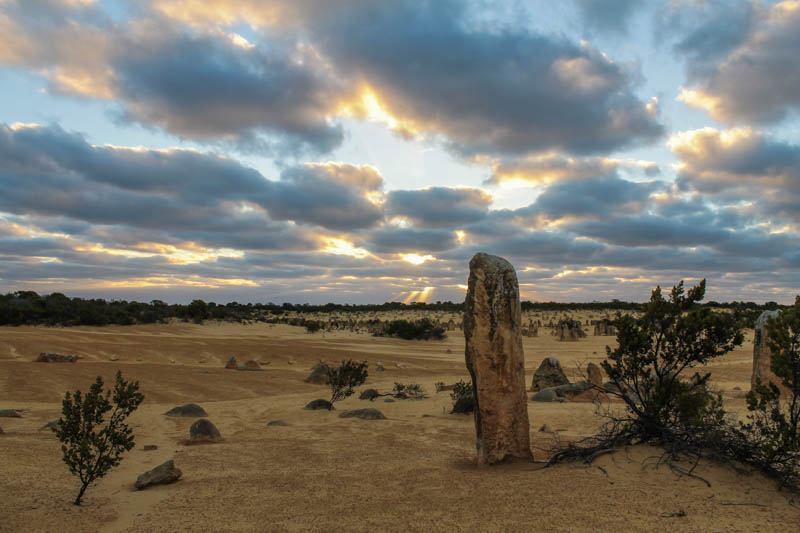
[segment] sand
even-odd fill
[[[0,531],[100,531],[104,532],[201,531],[386,531],[720,532],[743,531],[796,532],[800,530],[800,500],[757,473],[742,473],[721,465],[701,464],[696,472],[712,486],[655,465],[659,450],[645,446],[633,447],[600,458],[592,465],[573,464],[544,468],[542,463],[476,468],[473,417],[446,414],[451,404],[448,392],[436,393],[433,384],[468,379],[463,359],[464,339],[460,330],[450,332],[444,341],[401,341],[339,331],[308,334],[304,328],[261,324],[172,324],[152,326],[89,328],[0,328],[0,409],[25,409],[23,418],[0,418],[0,463]],[[61,459],[60,444],[51,432],[39,428],[59,416],[64,391],[87,388],[98,374],[109,384],[119,368],[126,379],[139,379],[146,400],[131,418],[137,445],[110,474],[88,489],[82,507],[71,505],[79,486]],[[430,398],[389,403],[360,401],[357,394],[337,404],[335,412],[302,410],[309,400],[328,397],[328,387],[303,383],[315,361],[368,360],[371,368],[366,386],[388,392],[395,381],[422,384]],[[566,440],[591,434],[600,422],[591,403],[528,403],[535,459],[543,462],[554,435],[537,431],[545,423]],[[592,327],[584,327],[590,336],[578,342],[559,342],[543,328],[538,338],[524,338],[527,385],[543,357],[557,355],[571,380],[580,378],[579,366],[601,361],[613,337],[592,337]],[[728,408],[743,414],[752,365],[752,330],[744,346],[707,366],[715,385],[723,392]],[[220,444],[183,446],[193,419],[169,418],[162,413],[188,401],[200,404],[225,438]],[[171,458],[184,476],[175,484],[137,491],[132,487],[137,475]],[[82,360],[73,364],[32,363],[40,351],[81,354]],[[339,419],[339,411],[376,406],[388,420]],[[252,358],[266,364],[262,373],[222,369],[231,355],[243,362]],[[287,426],[266,426],[275,419],[285,420]],[[157,444],[157,451],[143,451],[145,444]],[[375,372],[378,360],[387,370]]]

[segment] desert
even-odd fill
[[[22,409],[22,418],[0,418],[0,458],[4,466],[0,523],[3,531],[426,531],[436,529],[455,531],[796,531],[800,513],[796,497],[757,472],[745,473],[715,464],[701,464],[696,472],[711,485],[655,465],[658,451],[642,445],[598,458],[592,465],[564,464],[544,468],[554,438],[575,439],[593,432],[599,422],[591,403],[527,402],[535,463],[477,467],[472,415],[448,414],[453,404],[447,392],[435,392],[435,383],[467,380],[463,334],[457,329],[441,341],[413,341],[376,337],[344,330],[309,333],[299,326],[210,322],[117,327],[5,327],[0,330],[0,409]],[[90,488],[82,507],[71,505],[77,483],[62,462],[58,440],[42,426],[60,415],[60,403],[65,390],[85,389],[99,374],[109,383],[119,368],[127,379],[139,380],[146,400],[131,418],[137,445],[116,468]],[[345,359],[369,361],[369,376],[364,386],[388,392],[396,382],[422,384],[429,398],[388,402],[359,400],[357,394],[337,403],[334,412],[303,410],[309,400],[328,397],[327,386],[304,383],[315,363]],[[615,337],[589,335],[577,342],[563,342],[544,332],[537,337],[523,337],[526,385],[543,359],[556,356],[573,382],[589,362],[601,362]],[[707,365],[731,410],[743,412],[752,369],[752,330],[744,345]],[[204,446],[183,446],[193,419],[164,416],[170,408],[192,402],[202,406],[225,440]],[[175,483],[137,491],[133,485],[138,475],[172,458],[184,476]],[[338,412],[365,407],[379,408],[387,420],[340,419]],[[51,364],[33,363],[40,351],[79,354],[77,363]],[[223,368],[230,357],[261,362],[262,372],[240,372]],[[585,322],[599,313],[576,313],[574,318]],[[284,420],[285,426],[267,425],[273,420]],[[529,319],[549,318],[530,313]],[[379,361],[386,370],[374,370]]]

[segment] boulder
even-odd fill
[[[493,465],[509,460],[533,460],[530,445],[530,432],[524,381],[524,356],[521,338],[521,312],[517,277],[512,265],[502,258],[478,252],[471,260],[463,324],[466,343],[465,361],[472,379],[475,406],[474,417],[476,432],[476,446],[479,465]]]
[[[206,419],[199,419],[190,426],[189,432],[191,441],[214,441],[221,440],[221,434],[213,423]]]
[[[764,384],[771,382],[780,387],[782,384],[780,379],[771,371],[771,363],[772,353],[767,343],[768,337],[766,330],[766,325],[769,318],[777,317],[780,311],[763,311],[756,322],[755,329],[753,353],[753,369],[751,379],[751,390],[755,389],[757,379]]]
[[[362,409],[350,410],[342,412],[339,416],[339,418],[350,418],[354,417],[366,420],[373,420],[386,419],[386,417],[378,410],[374,408],[364,408]]]
[[[329,384],[328,372],[329,366],[326,364],[321,362],[314,367],[309,375],[305,380],[305,382],[315,384],[325,385]]]
[[[236,358],[232,356],[233,357],[230,357],[225,366],[225,369],[237,369],[237,362]]]
[[[303,409],[310,410],[332,410],[333,408],[332,404],[328,400],[320,399],[315,399],[308,403]]]
[[[544,359],[533,375],[530,391],[534,392],[542,390],[546,388],[555,387],[562,385],[570,384],[564,372],[558,359],[552,356]]]
[[[135,486],[138,490],[142,490],[150,486],[168,484],[175,482],[182,476],[182,472],[174,466],[174,460],[169,460],[153,469],[146,472],[140,475],[135,482]]]
[[[531,401],[538,402],[549,402],[556,401],[558,397],[556,393],[556,387],[548,388],[539,391],[531,397]]]
[[[285,421],[281,420],[272,420],[267,423],[267,426],[288,426],[288,425]]]
[[[189,403],[181,406],[175,407],[165,413],[166,416],[181,417],[204,417],[208,416],[204,409],[198,405],[193,403]]]
[[[601,370],[599,366],[594,363],[590,362],[587,366],[587,378],[590,383],[598,387],[603,387],[603,375]]]
[[[37,358],[34,362],[42,362],[49,363],[47,362],[62,363],[74,363],[79,359],[79,355],[63,354],[42,352]]]

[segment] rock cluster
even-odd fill
[[[465,356],[466,364],[472,378],[475,405],[474,418],[476,430],[476,444],[479,465],[492,465],[511,459],[531,460],[530,437],[524,376],[524,356],[520,333],[521,312],[517,277],[512,265],[502,258],[478,252],[471,260],[463,325],[466,342]]]

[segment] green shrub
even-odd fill
[[[462,380],[454,385],[453,391],[450,396],[453,401],[453,406],[450,413],[469,413],[474,411],[475,407],[475,403],[474,392],[472,382],[465,382]]]
[[[395,381],[392,395],[399,399],[422,399],[428,397],[420,384],[412,384],[406,385]]]
[[[442,340],[446,337],[444,328],[437,325],[427,318],[415,321],[397,320],[388,323],[380,334],[382,336],[388,336],[401,338],[405,340]]]
[[[327,373],[332,394],[330,401],[331,404],[348,397],[354,393],[354,388],[360,386],[365,382],[368,375],[366,361],[358,363],[351,360],[347,360],[342,362],[339,366],[328,366]]]
[[[62,444],[63,459],[72,474],[78,476],[82,484],[74,504],[79,505],[88,486],[120,463],[122,454],[135,446],[133,432],[124,421],[140,405],[144,397],[138,390],[138,382],[125,382],[118,370],[114,390],[103,393],[103,380],[99,376],[84,397],[80,391],[75,391],[71,397],[68,391],[62,403],[62,416],[53,430]]]
[[[304,324],[304,325],[306,329],[307,333],[314,333],[318,331],[322,328],[322,326],[319,321],[310,320],[306,320]]]

